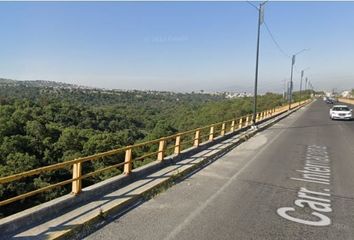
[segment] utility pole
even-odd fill
[[[256,127],[256,120],[257,108],[257,104],[258,78],[258,72],[259,54],[260,36],[260,28],[264,20],[264,4],[267,2],[262,2],[264,3],[260,3],[258,10],[258,28],[257,41],[256,60],[255,78],[254,89],[254,94],[253,113],[253,127]]]

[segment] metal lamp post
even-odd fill
[[[297,53],[292,55],[291,73],[290,81],[289,92],[290,96],[289,94],[289,111],[291,108],[292,97],[293,81],[293,69],[295,64],[296,56],[297,55],[305,51],[310,50],[308,49],[304,49],[302,50]]]
[[[300,93],[299,91],[300,98],[300,102],[301,101],[302,95],[302,84],[305,70],[310,69],[308,68],[304,69],[301,71],[300,89]],[[306,79],[306,83],[307,85],[307,77]],[[306,89],[306,85],[305,86],[305,91]]]

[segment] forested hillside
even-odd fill
[[[5,176],[48,165],[112,149],[118,147],[173,134],[179,131],[187,130],[236,117],[250,113],[252,109],[252,98],[243,98],[227,100],[222,95],[170,93],[165,92],[121,91],[110,91],[82,89],[70,89],[47,87],[38,87],[7,84],[0,86],[0,176]],[[50,182],[56,182],[71,178],[70,169],[46,174],[33,179],[28,179],[15,184],[0,185],[0,199],[8,198],[46,185]],[[4,215],[11,213],[10,209],[22,209],[69,192],[69,187],[59,188],[43,194],[12,204],[11,208],[2,207],[0,213]],[[283,104],[282,95],[270,94],[259,97],[259,110],[266,109]],[[89,180],[93,183],[119,173],[119,170],[103,174]],[[99,162],[90,166],[93,170],[105,166],[106,162]]]

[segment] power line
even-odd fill
[[[259,10],[258,7],[249,1],[246,1],[247,3],[253,7],[258,11]]]
[[[272,40],[278,49],[285,57],[290,58],[291,58],[290,55],[285,52],[281,47],[277,40],[276,40],[269,27],[266,23],[267,22],[263,21],[264,25],[265,25],[266,29],[270,36]],[[246,1],[248,4],[258,11],[259,11],[259,8],[251,2],[250,1]],[[269,1],[265,1],[264,4],[267,2]]]
[[[285,52],[280,46],[278,42],[276,40],[270,29],[264,20],[264,24],[266,28],[266,29],[270,36],[272,40],[278,49],[285,57],[290,58],[290,55]]]

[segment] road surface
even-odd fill
[[[321,100],[316,101],[242,144],[215,162],[147,202],[133,209],[117,219],[106,224],[86,238],[91,240],[100,239],[167,239],[198,239],[202,240],[229,239],[337,239],[354,239],[354,121],[333,121],[329,119],[328,112],[329,107]]]

